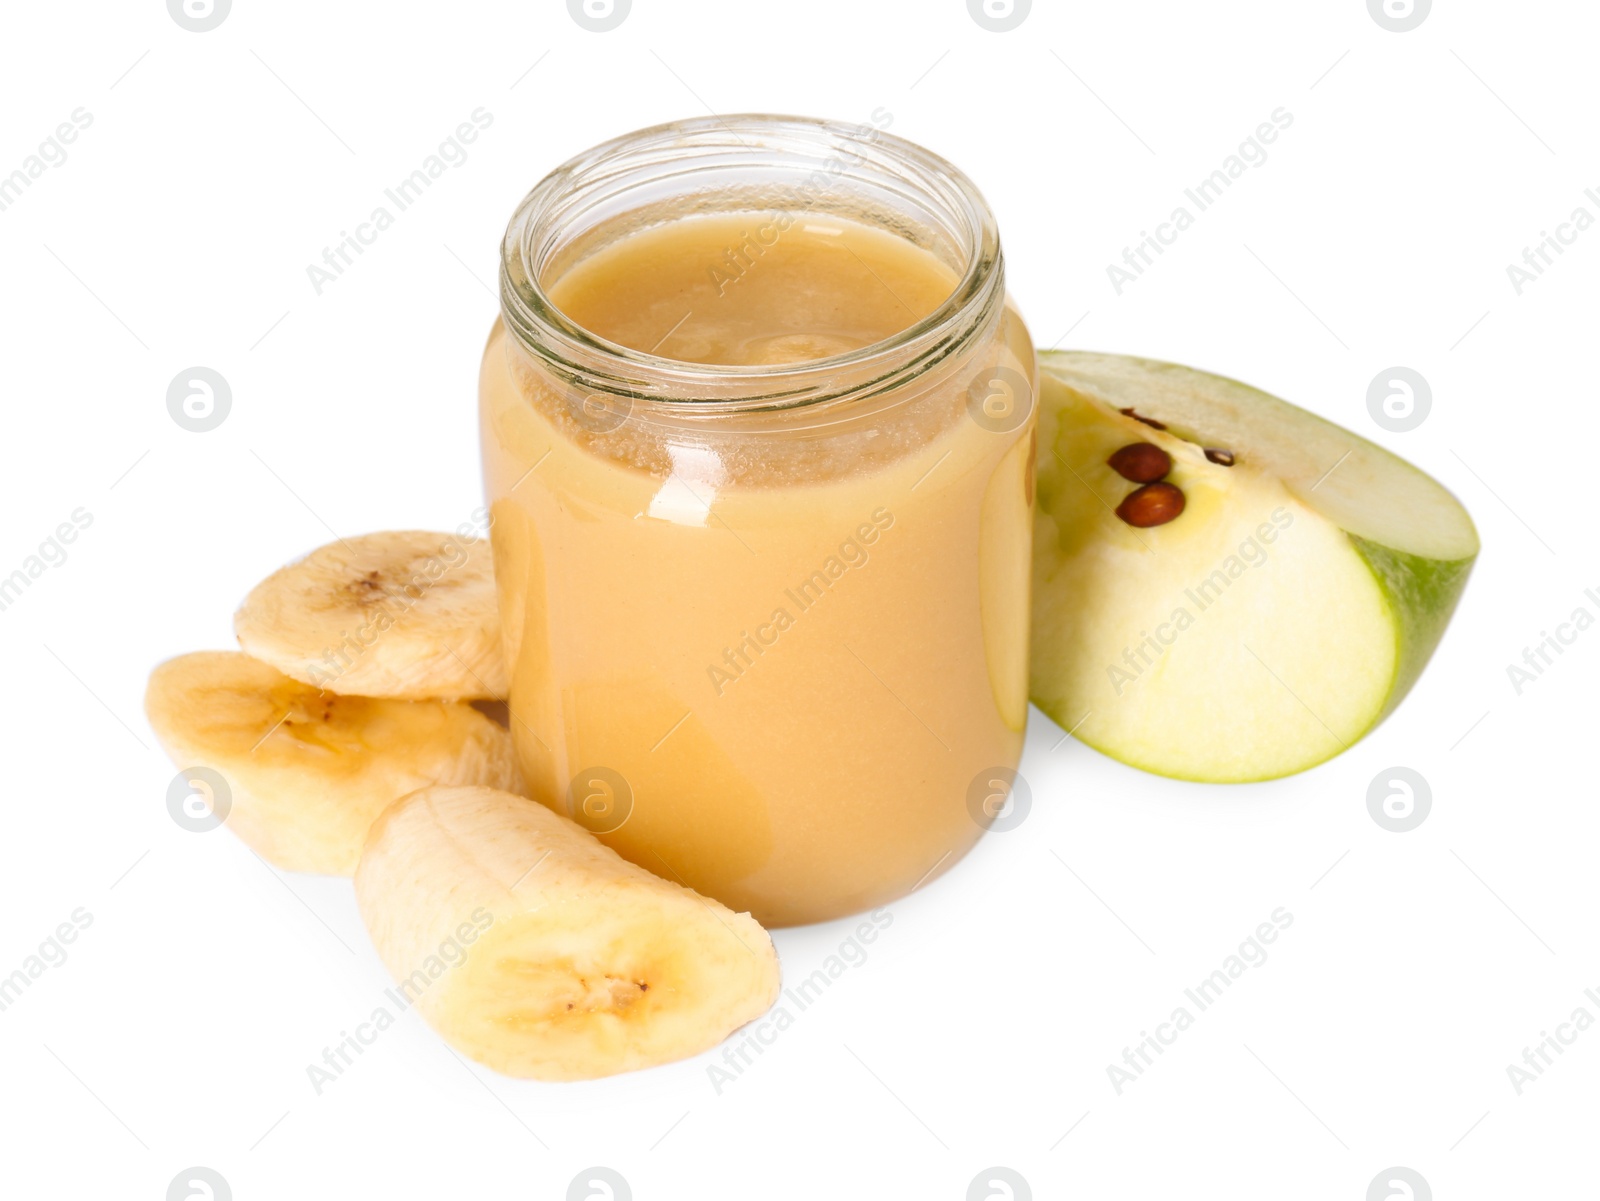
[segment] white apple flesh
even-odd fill
[[[1247,385],[1174,364],[1091,353],[1042,353],[1030,684],[1033,702],[1083,742],[1125,763],[1164,775],[1212,783],[1266,780],[1305,770],[1349,747],[1392,711],[1418,677],[1454,611],[1480,543],[1470,517],[1450,493],[1419,469],[1338,426]],[[1114,511],[1139,486],[1106,463],[1116,450],[1140,441],[1155,444],[1173,460],[1165,481],[1181,489],[1186,503],[1177,518],[1145,528],[1130,525]]]

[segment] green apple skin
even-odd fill
[[[1393,712],[1415,684],[1438,645],[1464,591],[1476,557],[1445,561],[1429,559],[1384,547],[1355,535],[1349,535],[1351,542],[1366,561],[1388,597],[1396,616],[1399,651],[1396,673],[1379,720]]]
[[[1042,355],[1030,695],[1036,705],[1087,745],[1131,766],[1172,778],[1215,783],[1256,782],[1305,771],[1351,746],[1392,712],[1421,675],[1460,598],[1479,547],[1470,516],[1440,484],[1389,452],[1292,405],[1243,384],[1173,364],[1101,355],[1048,351]],[[1167,525],[1135,530],[1113,515],[1117,502],[1135,487],[1104,464],[1111,450],[1136,441],[1154,442],[1174,459],[1168,478],[1189,500],[1183,514]],[[1235,455],[1232,467],[1209,461],[1204,447],[1225,447]],[[1167,426],[1160,430],[1118,410],[1127,408]]]

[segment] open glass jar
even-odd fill
[[[971,181],[944,160],[875,128],[770,115],[694,120],[635,132],[578,156],[543,179],[515,211],[502,246],[501,317],[491,332],[481,367],[481,424],[492,537],[511,675],[512,732],[534,797],[587,826],[623,856],[774,926],[824,920],[884,904],[951,866],[992,821],[1020,752],[1027,711],[1028,609],[1033,490],[1034,356],[1024,324],[1006,299],[996,223]],[[945,275],[934,302],[906,307],[898,332],[866,344],[841,333],[856,295],[830,238],[899,301],[908,283],[889,272],[890,249]],[[674,330],[658,295],[640,318],[665,336],[644,349],[579,324],[568,310],[604,311],[622,329],[645,288],[639,267],[682,258],[687,314]],[[596,269],[637,238],[648,238],[649,255]],[[733,230],[726,253],[706,260],[706,230]],[[738,356],[723,353],[727,331],[748,335]]]

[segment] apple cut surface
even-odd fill
[[[1222,782],[1272,779],[1312,767],[1352,745],[1397,705],[1423,669],[1458,600],[1479,545],[1470,517],[1442,485],[1389,452],[1286,402],[1230,380],[1172,364],[1100,354],[1042,353],[1030,693],[1038,706],[1082,741],[1125,763],[1175,778]],[[1172,458],[1165,482],[1181,490],[1185,502],[1176,518],[1140,529],[1115,512],[1139,485],[1107,464],[1113,453],[1144,442]],[[1124,464],[1161,458],[1148,452],[1119,456]]]

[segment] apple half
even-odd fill
[[[1080,740],[1121,762],[1169,777],[1208,782],[1260,781],[1308,769],[1349,747],[1392,711],[1420,675],[1456,606],[1480,545],[1474,526],[1462,505],[1434,479],[1387,451],[1321,418],[1244,384],[1176,364],[1096,353],[1044,352],[1041,356],[1030,693],[1035,704]],[[1144,442],[1171,457],[1164,481],[1182,492],[1178,515],[1145,527],[1125,520],[1160,520],[1172,509],[1123,503],[1141,485],[1107,464],[1114,452]],[[1118,459],[1143,466],[1162,457],[1147,450]]]

